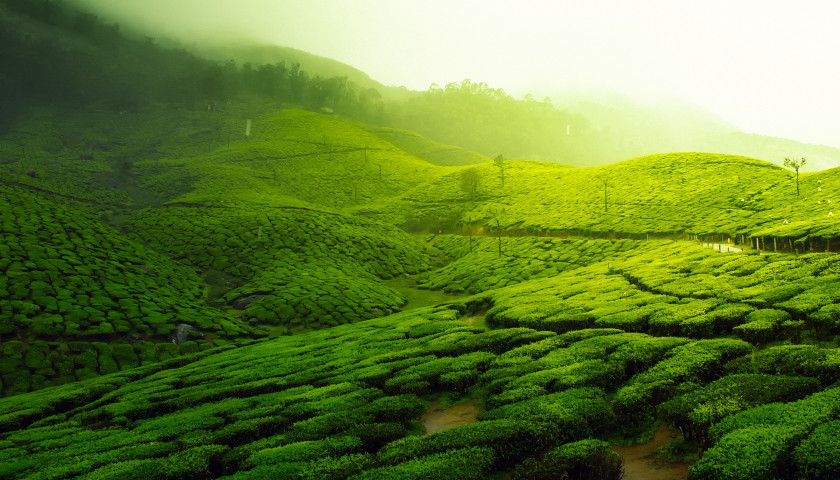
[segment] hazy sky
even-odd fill
[[[633,94],[674,96],[702,105],[748,132],[790,137],[796,140],[840,146],[840,2],[799,0],[728,1],[638,0],[517,1],[475,0],[74,0],[110,12],[124,25],[128,19],[158,28],[163,34],[187,41],[249,37],[340,60],[362,70],[381,83],[425,91],[433,81],[441,85],[469,78],[516,95],[581,87],[602,87]]]

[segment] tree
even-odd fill
[[[608,176],[599,176],[598,178],[603,185],[604,193],[604,211],[606,212],[608,211],[607,194],[607,190],[610,185]]]
[[[474,224],[479,218],[473,210],[472,207],[464,207],[461,211],[461,215],[460,222],[462,226],[462,230],[466,230],[469,238],[469,251],[472,252],[473,246]]]
[[[500,258],[502,255],[502,235],[501,220],[505,213],[505,209],[499,209],[494,207],[489,210],[490,216],[492,221],[496,223],[496,227],[498,242],[498,254]]]
[[[479,170],[475,168],[471,168],[461,172],[461,189],[470,195],[470,200],[474,201],[475,197],[481,178],[481,174]]]
[[[790,168],[794,169],[796,173],[796,183],[797,197],[800,193],[799,186],[799,170],[806,162],[806,157],[801,157],[799,161],[786,157],[784,160],[784,166]]]
[[[493,159],[493,160],[496,167],[499,168],[500,176],[501,180],[502,188],[504,188],[505,180],[505,158],[500,154]]]

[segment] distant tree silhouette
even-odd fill
[[[799,184],[799,170],[806,162],[806,157],[801,157],[799,161],[786,157],[784,160],[784,166],[794,169],[796,173],[796,183],[797,197],[800,193]]]
[[[479,218],[473,210],[474,205],[471,203],[469,207],[464,207],[461,211],[460,224],[461,222],[462,230],[466,230],[469,240],[469,251],[472,252],[473,248],[474,222]]]
[[[607,194],[608,188],[610,185],[609,179],[607,176],[603,175],[598,177],[598,180],[603,184],[604,194],[604,211],[607,212],[608,210],[608,200]]]
[[[481,172],[475,168],[470,168],[462,172],[460,177],[462,190],[469,194],[471,202],[475,200],[476,193],[481,180]]]
[[[495,165],[499,170],[501,180],[502,188],[504,188],[505,180],[505,159],[503,155],[499,154],[493,160]]]

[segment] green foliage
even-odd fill
[[[754,344],[762,344],[774,340],[781,329],[783,323],[791,319],[790,314],[784,311],[769,309],[761,309],[750,313],[746,316],[745,323],[734,328],[733,331],[741,338]]]
[[[688,480],[731,480],[763,478],[786,478],[791,474],[788,456],[790,450],[802,433],[798,429],[790,427],[755,427],[741,429],[726,437],[713,448],[705,453],[703,457],[689,469]]]
[[[493,463],[493,451],[487,448],[477,447],[450,450],[445,452],[409,460],[400,464],[372,469],[351,477],[352,480],[371,480],[385,478],[400,480],[445,480],[479,480],[484,478],[492,471],[491,467]]]
[[[617,453],[611,451],[608,443],[600,440],[589,439],[565,444],[547,452],[539,458],[530,458],[516,466],[511,477],[515,480],[535,480],[561,478],[565,478],[581,480],[620,480],[624,472],[621,459]]]
[[[738,340],[721,339],[717,340],[702,340],[677,347],[669,351],[666,358],[647,370],[634,376],[626,384],[617,391],[612,409],[622,417],[631,421],[641,420],[652,413],[655,406],[672,397],[682,386],[711,381],[719,374],[720,368],[725,362],[750,352],[750,345]]]
[[[145,212],[133,220],[130,229],[137,238],[173,255],[184,255],[195,268],[221,270],[244,281],[242,285],[227,292],[223,298],[231,305],[242,309],[251,324],[280,325],[296,330],[327,327],[385,315],[397,310],[404,302],[402,295],[384,286],[380,280],[429,267],[427,258],[408,235],[385,225],[333,213],[288,209],[231,212],[212,208],[169,208]],[[217,264],[219,257],[226,260]]]
[[[696,440],[702,449],[711,444],[708,434],[711,425],[732,414],[760,405],[775,402],[788,402],[796,400],[819,390],[821,386],[818,380],[805,377],[793,377],[781,375],[751,374],[733,374],[714,381],[694,391],[683,394],[661,404],[658,409],[658,416],[681,430],[685,439]]]
[[[794,453],[794,460],[798,467],[797,474],[799,478],[811,480],[837,477],[840,473],[840,420],[835,420],[816,427],[812,433],[797,447]]]
[[[835,387],[811,395],[801,400],[789,403],[771,403],[730,415],[714,425],[710,430],[710,437],[715,443],[690,470],[689,479],[721,478],[732,479],[761,478],[784,478],[793,476],[797,466],[794,462],[794,448],[817,426],[837,419],[840,415],[839,389]],[[800,456],[804,463],[802,468],[807,470],[808,456]]]
[[[819,379],[823,385],[830,385],[840,380],[840,372],[837,367],[840,363],[840,353],[837,349],[821,348],[811,345],[782,345],[767,348],[757,351],[752,355],[746,356],[733,360],[725,366],[728,371],[740,373],[759,373],[773,375],[778,374],[782,375],[803,376],[813,377]]]

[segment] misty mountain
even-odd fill
[[[372,88],[382,91],[387,88],[359,69],[330,58],[320,56],[294,48],[275,45],[253,44],[232,44],[230,45],[218,45],[210,47],[199,45],[194,46],[196,53],[209,59],[219,61],[226,61],[232,59],[241,64],[250,63],[254,65],[284,63],[288,65],[299,64],[302,70],[324,77],[346,77],[348,81],[352,82],[364,89]]]
[[[603,163],[611,163],[648,154],[675,151],[698,151],[716,153],[726,153],[762,159],[773,163],[782,164],[785,157],[807,157],[808,161],[802,171],[815,171],[833,168],[840,165],[840,150],[830,146],[808,144],[785,138],[745,133],[716,114],[700,106],[677,99],[639,100],[617,92],[599,91],[567,91],[545,92],[558,106],[586,117],[594,130],[607,141],[612,150]]]
[[[17,65],[0,76],[0,86],[12,94],[1,100],[7,124],[17,113],[40,101],[74,108],[95,106],[118,110],[145,108],[154,102],[200,109],[210,102],[219,104],[247,97],[257,110],[284,105],[327,111],[377,125],[414,131],[441,143],[466,148],[490,157],[500,154],[513,158],[547,161],[579,166],[601,165],[646,155],[678,151],[697,151],[743,155],[781,164],[785,157],[808,157],[804,172],[840,166],[840,150],[832,147],[805,144],[789,139],[747,134],[703,107],[676,100],[640,101],[618,93],[561,91],[518,98],[478,81],[467,80],[418,92],[383,85],[360,70],[341,62],[287,47],[255,44],[163,48],[180,43],[144,37],[140,34],[125,35],[118,25],[108,23],[89,13],[75,11],[55,2],[30,3],[17,0],[6,0],[0,4],[3,9],[2,52],[4,63]]]

